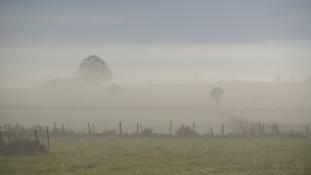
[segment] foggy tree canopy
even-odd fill
[[[309,76],[305,79],[305,82],[310,83],[311,83],[311,75]]]
[[[106,82],[110,81],[112,78],[112,73],[109,68],[109,67],[103,59],[95,55],[92,55],[87,58],[83,59],[81,63],[80,64],[80,68],[79,66],[78,70],[81,80],[83,80],[85,83],[93,85],[99,85]]]
[[[224,90],[220,87],[215,87],[217,88],[213,88],[210,92],[210,98],[212,99],[218,104],[224,94]]]

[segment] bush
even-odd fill
[[[117,131],[115,130],[107,130],[107,129],[101,133],[105,136],[117,136]]]
[[[1,150],[1,154],[10,155],[31,155],[39,153],[47,153],[48,151],[45,145],[43,145],[34,141],[19,139],[20,140],[15,140],[9,143],[5,144],[2,145]]]
[[[188,126],[184,127],[186,126],[181,126],[181,127],[177,129],[176,134],[177,136],[182,137],[191,137],[198,136],[198,134],[189,127]]]
[[[145,128],[142,133],[143,136],[151,136],[155,135],[155,134],[151,128]]]

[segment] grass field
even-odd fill
[[[240,139],[209,139],[191,138],[187,139],[167,138],[60,138],[51,140],[51,148],[50,153],[45,155],[25,156],[0,156],[0,174],[6,175],[13,174],[57,174],[61,175],[94,174],[138,174],[143,175],[156,174],[160,175],[187,174],[219,174],[223,175],[238,174],[253,175],[260,174],[277,174],[281,175],[292,174],[311,174],[311,140],[303,139],[282,139],[262,138]]]

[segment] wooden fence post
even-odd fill
[[[3,144],[2,131],[0,131],[0,144],[2,145]]]
[[[224,137],[224,124],[222,124],[222,131],[221,134],[222,132],[222,137]]]
[[[242,136],[245,137],[246,136],[246,132],[245,125],[243,123],[242,130]]]
[[[7,131],[7,135],[8,145],[11,141],[11,139],[9,131]]]
[[[195,134],[196,131],[195,124],[194,120],[193,122],[192,129]]]
[[[39,141],[37,130],[35,128],[34,133],[35,137],[36,145],[39,145],[40,142]]]
[[[88,122],[88,130],[87,134],[90,135],[91,131],[90,124],[90,122]]]
[[[251,136],[254,136],[254,124],[255,123],[251,122],[251,126],[250,133]]]
[[[140,122],[140,125],[141,135],[143,132],[142,124]]]
[[[61,130],[61,131],[64,136],[64,123],[62,121]]]
[[[122,123],[123,122],[119,121],[119,134],[121,137],[122,133]]]
[[[213,138],[214,135],[213,130],[214,129],[210,128],[210,134]]]
[[[172,120],[170,120],[169,130],[169,134],[172,135]]]
[[[47,142],[47,146],[48,152],[50,149],[50,141],[49,130],[49,126],[46,126]]]
[[[2,132],[0,130],[0,154],[3,150],[3,143]]]
[[[93,120],[93,134],[95,134],[95,124]]]
[[[55,133],[57,131],[56,126],[56,121],[54,121],[53,131],[51,132]]]
[[[275,129],[275,133],[278,137],[279,133],[279,132],[277,124],[276,123],[274,125]]]
[[[261,122],[258,122],[258,133],[260,137],[262,134],[262,129]]]
[[[139,133],[139,123],[137,123],[136,132],[137,136]]]

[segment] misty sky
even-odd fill
[[[153,81],[158,82],[181,82],[229,80],[233,79],[250,80],[263,80],[272,81],[279,75],[286,79],[293,75],[299,80],[311,74],[311,0],[250,0],[178,1],[121,1],[117,0],[105,1],[17,1],[1,0],[0,7],[0,87],[36,87],[41,83],[53,77],[71,77],[75,76],[80,61],[90,55],[95,54],[105,59],[111,68],[114,75],[114,81],[124,83]]]

